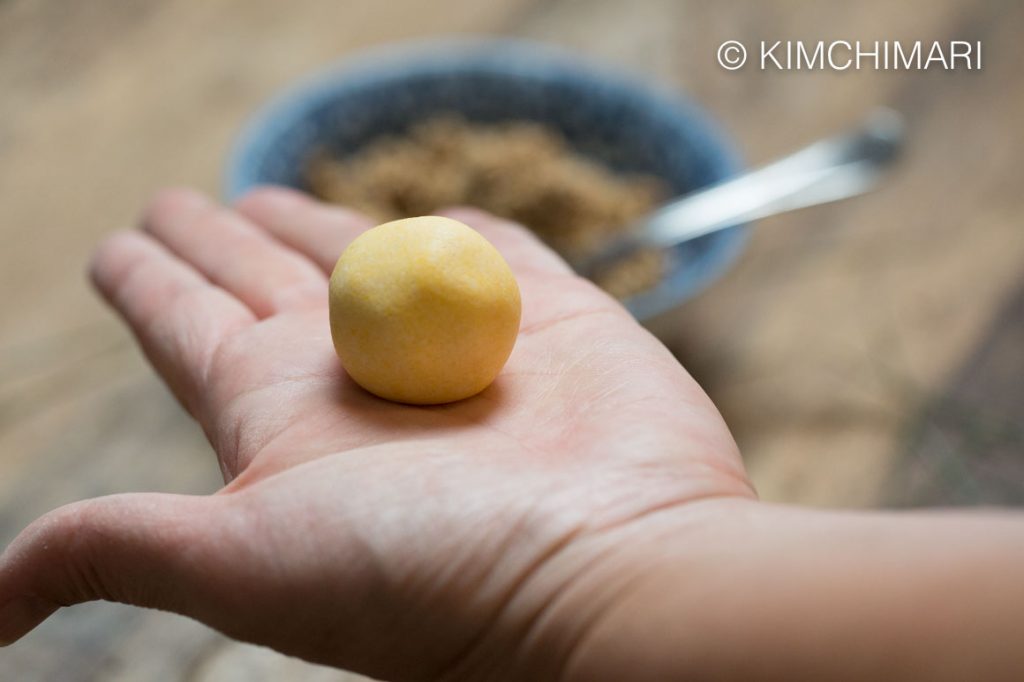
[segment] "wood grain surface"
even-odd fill
[[[906,159],[884,188],[866,197],[761,222],[738,266],[710,291],[651,325],[714,397],[734,431],[757,487],[768,500],[835,506],[1021,503],[1024,499],[1024,243],[1024,4],[1012,0],[825,3],[795,2],[461,0],[365,2],[326,0],[94,1],[0,0],[0,543],[6,543],[33,518],[64,502],[131,489],[210,493],[221,483],[209,447],[142,360],[126,332],[88,289],[83,272],[91,249],[108,230],[131,225],[146,196],[164,184],[190,184],[217,195],[225,152],[245,116],[279,88],[307,71],[373,44],[457,33],[513,35],[558,44],[690,93],[731,132],[749,162],[762,162],[856,122],[874,105],[890,105],[906,114],[912,139]],[[343,680],[356,678],[236,643],[182,617],[106,604],[66,608],[16,646],[0,651],[0,680]],[[729,72],[715,65],[715,51],[723,40],[981,40],[985,67],[977,72]]]

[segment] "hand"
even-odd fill
[[[539,679],[557,676],[614,593],[609,582],[628,579],[617,549],[634,538],[656,538],[668,517],[675,536],[704,525],[718,499],[753,497],[731,436],[712,404],[666,349],[615,303],[522,229],[468,208],[451,214],[475,227],[501,251],[516,273],[523,296],[523,327],[510,361],[494,385],[473,399],[437,407],[403,406],[372,397],[347,378],[333,351],[327,320],[327,277],[344,246],[370,224],[362,217],[279,188],[252,193],[230,211],[189,190],[164,191],[146,211],[141,232],[115,234],[97,251],[91,272],[99,290],[131,327],[151,363],[206,432],[228,484],[214,496],[124,494],[76,503],[42,517],[15,540],[0,560],[0,639],[17,639],[60,606],[101,598],[184,613],[235,637],[315,661],[392,679],[482,678]]]

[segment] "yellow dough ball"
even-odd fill
[[[521,310],[519,289],[510,268],[496,249],[481,235],[461,222],[443,217],[427,216],[387,222],[363,233],[348,246],[337,263],[330,280],[330,325],[335,348],[345,370],[361,387],[385,399],[412,404],[440,404],[468,398],[485,389],[496,378],[511,353],[518,332]]]

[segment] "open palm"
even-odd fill
[[[518,227],[466,208],[449,213],[476,228],[500,250],[516,273],[523,297],[523,322],[516,348],[497,382],[475,398],[444,406],[418,407],[392,404],[365,393],[346,376],[333,351],[327,319],[327,276],[341,251],[368,224],[364,218],[279,188],[254,192],[231,211],[187,190],[164,191],[145,213],[143,232],[115,234],[97,253],[92,272],[99,289],[131,326],[150,361],[210,438],[228,485],[211,497],[129,493],[63,507],[36,522],[9,547],[0,564],[0,603],[14,603],[21,635],[60,605],[103,598],[184,613],[234,636],[312,660],[397,679],[496,675],[493,660],[512,651],[531,676],[556,671],[571,652],[574,636],[554,626],[562,600],[587,598],[587,575],[614,563],[615,538],[663,511],[714,497],[752,495],[730,435],[710,401],[665,348],[633,321],[621,306],[572,272],[559,258]]]

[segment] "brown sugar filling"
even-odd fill
[[[453,115],[426,119],[402,135],[378,137],[352,155],[340,159],[322,151],[310,158],[305,177],[314,196],[359,210],[381,222],[430,214],[452,205],[471,205],[528,226],[545,242],[571,262],[587,258],[668,197],[667,187],[654,176],[616,174],[602,165],[573,151],[559,133],[539,123],[516,121],[493,124],[473,124]],[[638,252],[602,272],[595,281],[615,297],[626,298],[657,284],[666,266],[660,252]]]

